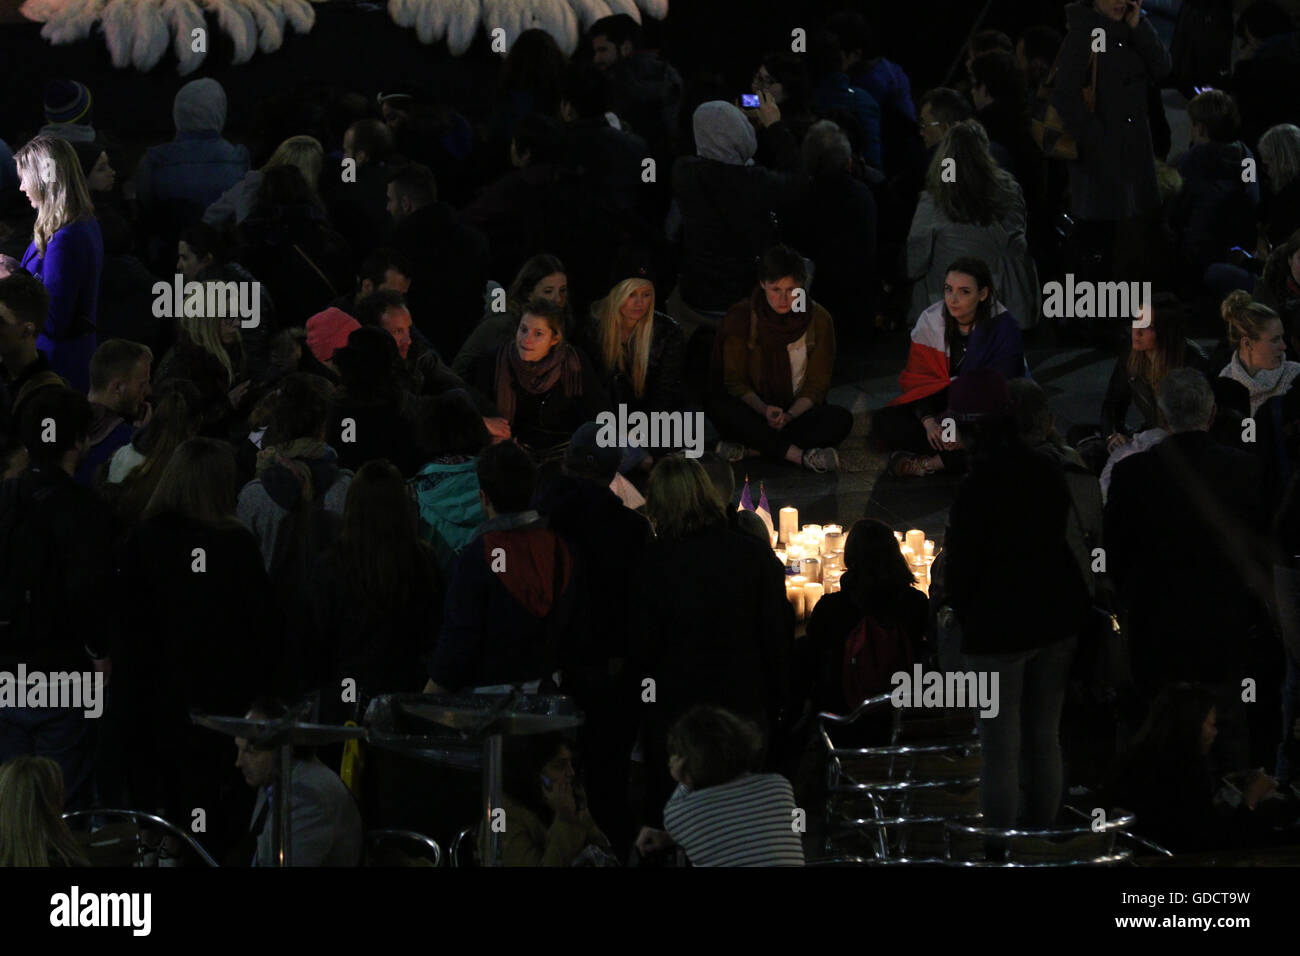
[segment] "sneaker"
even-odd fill
[[[932,473],[925,458],[913,453],[902,451],[897,451],[890,457],[887,468],[888,473],[894,476],[907,478],[918,477],[924,477]]]
[[[729,463],[734,463],[740,461],[745,457],[746,449],[744,445],[740,443],[723,440],[717,444],[715,451],[720,458]]]
[[[829,471],[837,471],[839,467],[838,454],[834,448],[815,448],[804,451],[802,462],[804,466],[817,473],[823,473]]]

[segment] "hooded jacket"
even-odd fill
[[[1256,212],[1261,196],[1258,182],[1243,182],[1244,161],[1255,157],[1244,143],[1237,141],[1232,143],[1204,143],[1191,147],[1177,165],[1183,180],[1183,187],[1170,212],[1171,225],[1180,232],[1179,244],[1182,261],[1199,275],[1209,265],[1226,260],[1232,246],[1253,249],[1257,235]]]
[[[153,147],[147,151],[136,174],[137,195],[143,205],[181,201],[192,204],[196,222],[204,210],[244,177],[249,170],[249,154],[246,146],[229,143],[221,135],[226,120],[227,102],[225,91],[215,79],[205,78],[187,83],[176,95],[173,108],[173,120],[177,131],[173,142]]]

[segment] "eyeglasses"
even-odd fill
[[[768,74],[760,70],[755,73],[753,79],[754,85],[760,88],[766,89],[778,84],[776,80]]]

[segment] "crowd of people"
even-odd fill
[[[183,824],[205,808],[204,845],[223,862],[270,864],[270,751],[192,725],[191,712],[276,720],[309,698],[322,722],[361,721],[371,700],[387,693],[558,692],[572,696],[587,718],[576,734],[523,738],[506,748],[504,862],[516,865],[593,865],[670,858],[701,865],[802,865],[806,850],[790,816],[818,801],[816,711],[849,711],[873,691],[852,673],[845,647],[863,631],[901,661],[1001,674],[1000,708],[981,722],[985,824],[1054,824],[1070,785],[1139,814],[1139,828],[1176,850],[1276,839],[1263,811],[1288,800],[1300,669],[1298,365],[1285,355],[1300,339],[1300,119],[1279,89],[1300,66],[1300,32],[1273,0],[1253,0],[1225,32],[1181,16],[1171,37],[1138,2],[1077,0],[1063,6],[1062,27],[974,33],[960,82],[915,94],[875,23],[849,12],[815,25],[799,52],[755,50],[751,91],[741,100],[705,71],[684,80],[624,14],[596,21],[572,61],[539,29],[513,39],[488,114],[468,116],[429,89],[336,91],[247,145],[226,138],[227,94],[213,78],[188,81],[173,100],[174,140],[138,150],[93,125],[93,92],[71,78],[46,84],[44,127],[0,146],[6,254],[0,261],[0,670],[100,674],[109,690],[102,718],[73,707],[0,706],[0,864],[84,863],[60,809],[131,805]],[[840,351],[868,356],[911,330],[898,398],[872,414],[870,439],[900,482],[952,475],[951,511],[927,602],[884,524],[859,520],[848,533],[842,590],[819,601],[800,637],[766,526],[735,509],[734,466],[757,457],[810,473],[836,472],[855,416],[829,399]],[[337,773],[335,753],[295,752],[293,864],[350,866],[362,860],[365,817]],[[1061,428],[1026,359],[1026,342],[1048,334],[1121,349],[1095,420]],[[717,441],[700,460],[669,440],[605,439],[595,421],[606,413],[704,414]],[[1049,314],[1042,284],[1069,275],[1069,288],[1123,282],[1156,290],[1124,314]],[[1185,93],[1191,145],[1174,157],[1163,97]],[[1216,805],[1216,778],[1250,768],[1240,802],[1232,816]],[[1061,157],[1042,134],[1053,122],[1077,152]],[[471,822],[434,820],[440,840]]]

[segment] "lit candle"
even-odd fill
[[[779,512],[779,537],[782,542],[789,544],[798,527],[798,510],[793,507],[782,507]]]
[[[823,585],[815,582],[809,582],[804,585],[803,589],[804,593],[805,617],[810,617],[816,605],[823,595]]]
[[[910,546],[904,544],[901,549],[901,553],[910,566],[914,561],[914,553]]]
[[[934,554],[935,544],[934,540],[926,539],[923,545],[923,553],[926,558],[933,558]]]
[[[820,581],[821,575],[821,565],[820,560],[816,557],[805,557],[802,562],[802,573],[809,581],[816,582]]]
[[[778,549],[774,552],[779,562],[784,566],[787,562],[787,552],[784,550]]]
[[[823,573],[823,581],[824,593],[828,594],[840,592],[840,582],[842,571],[826,570]]]
[[[843,551],[833,551],[823,555],[821,560],[823,576],[832,571],[843,571]]]
[[[779,532],[774,530],[774,531],[769,532],[770,546],[775,550],[778,543]]]
[[[833,531],[826,531],[823,541],[823,554],[843,551],[845,542],[845,536],[842,531],[837,529]]]
[[[895,531],[894,534],[896,539],[901,545],[904,540],[904,536],[902,532]]]
[[[906,543],[914,553],[918,554],[922,552],[925,539],[925,534],[923,530],[912,529],[906,533]]]
[[[807,582],[803,576],[797,575],[786,579],[787,598],[795,611],[796,621],[802,621],[804,617],[805,599],[804,587]]]

